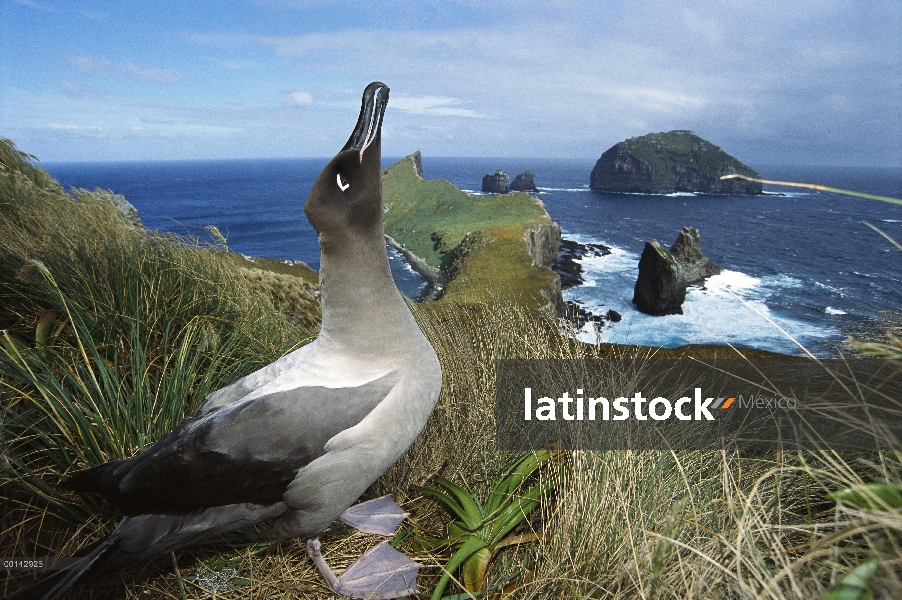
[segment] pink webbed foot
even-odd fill
[[[418,593],[416,578],[421,566],[393,548],[386,542],[382,542],[368,551],[344,572],[341,577],[336,577],[327,564],[320,551],[320,542],[315,539],[307,542],[308,554],[331,589],[338,594],[371,600],[388,600]]]
[[[393,535],[398,526],[410,513],[405,512],[392,500],[391,496],[387,495],[376,499],[368,501],[352,506],[339,516],[338,520],[365,533],[389,536]]]

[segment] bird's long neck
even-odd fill
[[[392,278],[380,223],[378,230],[342,243],[331,244],[321,238],[320,292],[323,312],[319,343],[341,352],[372,354],[387,348],[397,349],[400,341],[419,342],[423,338]]]

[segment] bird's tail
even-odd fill
[[[16,591],[10,598],[18,600],[54,600],[60,597],[81,578],[94,579],[160,554],[164,554],[196,542],[260,523],[281,516],[286,510],[285,504],[280,502],[269,506],[248,504],[239,504],[214,507],[183,515],[144,515],[124,518],[112,534],[82,554],[83,558],[74,570],[58,572]]]
[[[117,549],[120,537],[115,530],[111,535],[98,543],[88,550],[74,568],[58,571],[40,579],[17,590],[7,597],[7,600],[54,600],[61,597],[74,585],[87,574],[95,575],[98,571],[108,571],[102,567],[113,557],[120,554]]]

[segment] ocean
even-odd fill
[[[585,340],[673,347],[691,343],[728,344],[795,354],[803,353],[802,346],[820,356],[830,355],[851,331],[902,306],[902,252],[864,223],[869,223],[902,242],[902,206],[825,192],[765,186],[765,195],[755,197],[678,194],[663,196],[600,193],[588,190],[589,174],[596,160],[497,158],[426,158],[422,162],[426,178],[446,179],[461,189],[478,194],[483,175],[503,168],[513,177],[524,170],[534,171],[540,198],[553,219],[562,226],[564,239],[610,246],[610,254],[583,259],[583,284],[564,291],[565,300],[574,300],[597,315],[614,309],[623,319],[596,329],[590,323],[578,334]],[[148,228],[204,238],[206,226],[214,225],[226,236],[230,249],[248,255],[304,261],[315,269],[320,265],[317,238],[302,212],[303,202],[326,159],[269,159],[224,161],[49,163],[43,165],[64,187],[103,188],[122,194],[136,207]],[[703,252],[725,271],[690,289],[681,315],[653,317],[637,312],[631,302],[641,252],[647,239],[655,238],[669,248],[684,225],[699,228]],[[807,182],[902,198],[902,168],[840,168],[752,165],[767,179]],[[397,253],[390,249],[392,270],[400,289],[413,298],[423,283]]]

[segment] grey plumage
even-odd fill
[[[89,554],[91,576],[103,574],[198,541],[268,521],[274,521],[260,538],[316,537],[350,506],[406,450],[423,428],[441,389],[441,370],[434,351],[419,329],[392,280],[383,240],[381,176],[381,120],[388,94],[385,84],[374,83],[366,88],[358,125],[344,149],[328,163],[314,184],[303,210],[318,232],[322,252],[320,286],[323,313],[321,332],[314,342],[212,394],[171,432],[135,458],[101,465],[72,475],[62,486],[81,492],[97,492],[127,516],[115,531]],[[75,582],[80,572],[58,577],[54,589],[23,597],[57,597]]]

